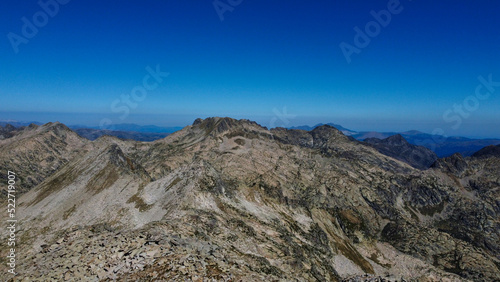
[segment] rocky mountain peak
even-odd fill
[[[468,166],[467,162],[466,161],[460,153],[456,153],[448,157],[437,159],[431,166],[433,168],[437,168],[449,173],[459,176],[463,175],[463,174],[466,170]]]
[[[227,117],[208,117],[210,118],[203,119],[197,118],[194,122],[192,126],[195,129],[202,129],[206,135],[216,136],[225,135],[237,135],[242,134],[244,135],[253,132],[268,130],[255,122],[244,119],[239,120]]]
[[[12,131],[16,130],[16,126],[15,128],[14,126],[10,124],[6,124],[4,128],[5,130],[9,132]]]
[[[341,132],[341,131],[334,127],[330,125],[321,125],[310,131],[311,135],[314,139],[314,143],[319,145],[320,146],[332,141],[337,141],[341,140],[346,141],[350,139]]]
[[[262,127],[255,122],[245,119],[241,119],[239,120],[228,117],[210,117],[205,119],[198,118],[193,122],[193,126],[203,127],[210,130],[214,129],[218,132],[223,132],[228,130],[232,128],[240,127],[246,125]]]
[[[6,139],[2,140],[0,132],[0,141],[2,141],[0,153],[0,169],[6,169],[13,170],[23,176],[23,184],[18,192],[23,193],[42,182],[47,177],[52,174],[76,156],[87,142],[88,140],[82,138],[68,128],[65,124],[57,123],[48,123],[41,126],[31,125],[21,130],[14,131],[15,134],[8,135]]]
[[[396,134],[383,139],[382,139],[374,137],[366,138],[364,142],[372,144],[383,144],[393,146],[406,146],[410,145],[404,137],[400,134]]]
[[[125,153],[119,145],[115,143],[111,143],[117,139],[111,138],[101,139],[100,141],[99,147],[105,147],[101,152],[97,158],[93,160],[94,164],[91,166],[97,166],[100,164],[106,164],[108,165],[105,170],[113,170],[117,173],[121,175],[130,174],[134,174],[140,176],[143,180],[149,181],[150,177],[149,175],[142,166],[142,165]]]
[[[226,117],[223,118],[219,117],[210,117],[198,123],[197,127],[203,128],[208,132],[222,133],[229,130],[230,129],[238,127],[238,125],[240,125],[238,121],[234,119]]]
[[[317,136],[321,136],[326,137],[334,135],[342,134],[343,135],[341,131],[334,127],[330,125],[326,124],[324,124],[313,129],[312,132]]]
[[[473,154],[472,157],[478,158],[482,158],[495,157],[500,158],[500,145],[492,145],[485,147],[482,149]]]
[[[17,134],[20,129],[15,127],[14,126],[10,124],[6,124],[5,127],[0,126],[0,140],[7,139],[12,137]]]
[[[30,124],[26,127],[31,130],[36,129],[39,127],[39,126],[33,123]]]
[[[307,131],[299,129],[289,129],[278,127],[271,129],[271,133],[273,134],[275,139],[283,143],[288,144],[296,145],[302,147],[307,147],[312,148],[314,145],[314,141],[311,135],[310,131]]]
[[[331,145],[335,142],[337,144],[352,141],[340,131],[334,127],[330,125],[322,125],[317,127],[310,131],[299,129],[274,128],[270,130],[273,135],[275,139],[283,143],[288,144],[297,145],[301,147],[313,148],[319,148]]]
[[[436,161],[437,157],[435,153],[429,149],[422,146],[418,146],[408,143],[406,139],[400,134],[397,134],[384,139],[372,138],[368,138],[364,140],[364,143],[376,149],[381,153],[405,162],[416,168],[423,169],[427,169]]]
[[[109,160],[114,164],[117,166],[121,166],[126,164],[127,161],[125,156],[123,152],[120,147],[116,144],[112,144],[107,148],[107,152],[106,152],[109,157]]]
[[[202,118],[199,118],[195,119],[195,120],[192,125],[194,126],[197,125],[201,124],[204,120]]]
[[[386,143],[391,144],[389,145],[394,145],[403,146],[409,144],[405,138],[400,134],[396,134],[396,135],[391,136],[387,138],[386,139]]]
[[[59,122],[50,122],[45,124],[40,127],[42,130],[53,131],[57,133],[68,132],[72,132],[72,130],[65,125]]]

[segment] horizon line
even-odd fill
[[[246,118],[235,118],[227,116],[211,116],[200,119],[215,118],[215,117],[222,118],[229,118],[237,120],[246,120],[258,123],[258,125],[270,130],[274,128],[285,128],[291,130],[302,130],[295,127],[302,127],[306,126],[311,128],[311,130],[319,126],[335,124],[347,130],[355,132],[353,135],[365,133],[394,134],[402,134],[409,133],[413,131],[423,134],[434,136],[441,136],[447,138],[453,138],[455,137],[473,139],[481,139],[485,140],[492,139],[500,139],[500,137],[485,137],[461,135],[447,135],[435,134],[420,130],[412,129],[401,131],[394,130],[390,131],[364,130],[360,130],[360,131],[345,127],[342,125],[334,122],[309,124],[291,125],[286,127],[282,126],[268,127],[254,120]],[[26,126],[32,123],[41,126],[51,123],[55,123],[58,122],[73,130],[75,127],[102,130],[129,132],[135,132],[132,130],[125,130],[101,128],[97,125],[90,125],[75,123],[70,123],[62,122],[58,120],[45,122],[41,122],[37,120],[2,119],[0,119],[0,122],[8,124],[13,123],[27,124],[22,126]],[[159,133],[172,133],[183,129],[188,126],[192,125],[195,119],[194,118],[193,122],[183,125],[164,126],[156,124],[141,124],[132,122],[126,123],[115,123],[114,126],[126,125],[144,127],[152,126],[164,129],[171,129],[178,128],[177,130],[169,132],[156,132]],[[343,130],[336,128],[340,131]]]

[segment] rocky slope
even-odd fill
[[[13,137],[15,135],[20,131],[23,129],[21,128],[19,128],[19,129],[10,124],[6,124],[3,128],[3,126],[0,126],[0,140],[1,140]]]
[[[15,172],[21,181],[18,191],[19,195],[31,189],[81,153],[85,153],[80,149],[89,141],[77,135],[63,124],[57,122],[55,123],[48,123],[42,126],[38,126],[33,124],[27,127],[23,127],[11,129],[11,135],[7,138],[0,140],[0,171],[2,171],[0,178],[2,181],[6,181],[6,171],[10,170]],[[2,193],[6,192],[2,189]]]
[[[405,162],[414,167],[420,169],[428,169],[437,159],[437,155],[432,151],[422,146],[413,145],[407,142],[400,134],[398,134],[383,139],[373,138],[368,138],[364,140],[365,143],[373,147],[383,154]]]
[[[486,147],[485,147],[482,149],[473,154],[472,157],[477,158],[486,158],[495,157],[500,158],[500,145],[495,145],[497,146],[491,145]]]
[[[153,143],[125,141],[105,136],[92,142],[72,142],[82,151],[19,199],[19,246],[24,258],[19,260],[17,280],[31,281],[60,280],[69,278],[133,280],[218,281],[330,281],[382,277],[389,280],[410,279],[460,281],[464,280],[491,281],[500,279],[499,220],[499,161],[497,157],[465,159],[465,169],[455,161],[445,159],[429,170],[421,171],[350,138],[327,124],[311,131],[278,129],[268,130],[251,121],[209,117]],[[2,241],[1,251],[7,249]]]

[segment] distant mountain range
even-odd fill
[[[399,134],[406,139],[409,143],[420,146],[423,146],[435,152],[439,158],[449,156],[455,153],[459,153],[465,156],[469,156],[486,146],[500,144],[500,139],[474,139],[463,137],[445,137],[424,133],[417,131],[409,131],[400,133],[390,132],[381,133],[375,132],[362,132],[352,135],[355,138],[359,140],[364,140],[368,138],[377,138],[382,139]]]
[[[298,129],[303,130],[310,131],[317,127],[325,125],[328,125],[334,127],[343,133],[344,135],[349,136],[353,135],[359,133],[357,132],[343,127],[343,126],[336,124],[332,123],[322,124],[324,123],[319,123],[312,127],[307,125],[292,127],[288,128],[291,129]]]
[[[385,139],[392,136],[400,134],[403,138],[411,144],[425,147],[435,152],[438,157],[446,157],[458,152],[464,156],[470,156],[475,152],[487,146],[500,144],[500,139],[475,139],[463,137],[446,137],[425,133],[415,130],[403,132],[387,132],[363,131],[359,132],[349,129],[337,124],[329,123],[327,124],[336,128],[346,135],[361,141],[365,140],[369,138]],[[292,127],[289,129],[300,129],[309,131],[324,124],[318,124],[312,127],[308,126],[302,126]]]
[[[74,125],[68,125],[68,129],[69,128],[73,130],[80,129],[91,129],[113,131],[134,132],[147,133],[172,133],[180,130],[184,127],[179,126],[169,127],[164,127],[153,125],[148,125],[126,124],[112,124],[108,129],[103,129],[98,126]],[[0,122],[0,126],[4,127],[9,124],[15,127],[29,126],[30,124],[41,125],[45,124],[40,122],[34,121],[24,121],[8,120],[4,120]]]
[[[126,124],[114,124],[108,129],[102,129],[101,127],[97,126],[72,125],[68,126],[69,128],[74,129],[88,128],[100,130],[119,131],[129,132],[150,133],[172,133],[180,130],[184,127],[163,127],[152,125],[148,125]]]
[[[138,141],[152,141],[156,140],[161,139],[174,132],[182,129],[182,127],[161,127],[153,125],[145,125],[143,126],[135,124],[116,124],[112,126],[112,130],[108,129],[102,129],[99,127],[88,127],[77,125],[69,126],[69,128],[73,130],[81,136],[90,140],[94,140],[104,135],[114,136],[122,139],[126,139]]]
[[[99,129],[87,128],[78,128],[73,130],[80,136],[90,140],[94,140],[104,135],[113,136],[118,138],[127,140],[144,141],[148,142],[164,138],[171,133],[161,133],[147,132],[125,131],[103,130]]]
[[[383,154],[405,162],[418,169],[427,169],[438,159],[437,155],[431,150],[425,147],[411,144],[400,134],[396,134],[384,139],[370,138],[365,139],[363,143],[373,147]]]
[[[370,138],[374,138],[382,140],[399,134],[410,144],[418,146],[422,146],[433,151],[439,157],[446,157],[458,153],[464,156],[470,156],[475,152],[487,146],[500,144],[500,139],[477,139],[462,137],[446,137],[425,133],[415,130],[403,132],[393,132],[357,131],[346,128],[338,124],[332,123],[325,124],[321,123],[313,126],[306,125],[290,127],[289,129],[295,129],[309,131],[321,126],[326,125],[332,126],[340,131],[345,135],[363,141]],[[184,127],[163,127],[152,125],[122,124],[114,124],[112,130],[104,129],[95,126],[73,125],[67,126],[83,137],[90,140],[94,140],[104,135],[114,136],[123,139],[128,139],[138,141],[152,141],[164,138],[171,133],[181,130]],[[10,121],[0,121],[0,126],[4,127],[9,124],[15,127],[20,127],[27,126],[31,124],[42,125],[42,123],[34,121],[30,122]]]
[[[40,125],[44,124],[43,123],[35,121],[31,121],[25,122],[13,120],[4,120],[0,121],[0,126],[4,127],[8,125],[10,125],[16,127],[28,126],[31,124]]]
[[[102,129],[99,127],[94,127],[82,125],[71,125],[67,126],[74,131],[80,136],[90,140],[94,140],[104,135],[113,136],[122,139],[140,141],[147,141],[145,142],[161,139],[174,132],[182,129],[182,127],[161,127],[153,125],[121,124],[112,125],[112,130],[108,129]],[[10,130],[4,129],[11,127],[21,129],[24,127],[31,125],[43,125],[43,123],[34,121],[28,122],[22,122],[14,120],[10,121],[0,121],[0,126],[5,127],[0,129],[0,139],[11,136]]]

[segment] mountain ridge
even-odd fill
[[[93,277],[100,279],[153,279],[160,274],[166,279],[178,279],[184,273],[222,279],[266,280],[271,279],[340,280],[359,275],[388,276],[394,279],[434,276],[453,280],[466,279],[498,279],[498,223],[490,214],[496,214],[495,201],[499,192],[491,187],[498,177],[499,157],[466,158],[467,168],[458,174],[441,166],[422,171],[381,153],[326,124],[311,131],[276,128],[270,130],[251,121],[226,118],[198,119],[183,129],[153,142],[139,142],[103,136],[92,142],[81,138],[61,124],[48,124],[18,136],[16,140],[38,140],[48,138],[79,143],[80,153],[67,160],[57,170],[19,198],[20,235],[27,258],[19,263],[25,278]],[[76,259],[69,271],[60,256]],[[193,266],[182,257],[204,262],[207,266]],[[162,257],[169,257],[169,263],[155,264]],[[40,261],[37,267],[31,264],[32,259]],[[405,139],[393,137],[399,145]],[[477,205],[483,205],[485,210],[476,210]],[[96,261],[94,252],[102,255]],[[96,242],[114,242],[100,245]],[[190,270],[183,272],[183,265]]]
[[[411,144],[400,134],[394,135],[383,139],[373,138],[366,138],[363,142],[375,148],[381,153],[405,162],[418,169],[428,169],[438,158],[436,154],[428,148]]]
[[[466,158],[467,167],[460,175],[437,166],[423,171],[381,153],[327,125],[308,131],[277,128],[269,130],[251,121],[226,118],[209,118],[197,121],[181,130],[153,142],[139,142],[104,136],[94,141],[87,141],[58,124],[51,124],[13,138],[31,140],[58,138],[73,147],[82,140],[80,152],[19,198],[20,237],[24,242],[20,247],[27,256],[18,265],[27,279],[76,277],[89,277],[97,279],[123,279],[127,277],[138,279],[178,279],[184,275],[222,279],[265,280],[340,280],[362,275],[387,276],[391,279],[421,279],[430,275],[450,280],[471,279],[498,280],[499,246],[497,208],[499,157]]]
[[[487,146],[500,144],[500,139],[490,138],[479,139],[456,136],[452,136],[448,137],[426,133],[416,130],[412,130],[401,132],[396,132],[356,131],[345,128],[340,125],[329,123],[329,125],[336,127],[348,135],[362,141],[368,138],[373,138],[384,139],[399,134],[405,138],[409,143],[418,146],[423,146],[435,152],[439,158],[449,156],[455,153],[460,153],[465,156],[470,156],[475,152]],[[321,124],[312,127],[308,126],[304,126],[292,127],[310,130]]]
[[[0,169],[5,171],[9,170],[16,171],[20,178],[23,184],[18,192],[25,192],[40,183],[43,179],[56,171],[62,166],[77,155],[82,152],[83,147],[88,141],[72,131],[66,126],[58,122],[45,124],[41,126],[34,125],[22,128],[9,138],[0,140]],[[2,174],[2,179],[7,176]]]
[[[455,153],[460,153],[465,156],[470,156],[475,152],[487,146],[500,144],[500,139],[489,138],[483,139],[478,139],[462,137],[446,137],[424,133],[417,130],[411,130],[403,132],[358,132],[345,128],[340,125],[332,123],[327,124],[339,129],[347,136],[351,136],[361,141],[368,138],[373,138],[383,139],[395,135],[400,134],[411,144],[418,146],[423,146],[435,152],[439,158],[449,156]],[[105,135],[111,135],[125,139],[130,139],[138,141],[153,141],[161,139],[167,135],[182,129],[182,127],[174,127],[142,126],[134,124],[118,124],[114,130],[104,129],[97,127],[89,127],[78,125],[68,126],[81,136],[93,141],[100,136]],[[289,129],[294,129],[311,130],[323,124],[320,123],[314,126],[300,126],[292,127]],[[2,134],[5,130],[0,129],[0,138],[6,138]],[[16,124],[24,126],[29,125],[26,123],[21,123],[17,122]],[[10,137],[10,132],[6,134]]]

